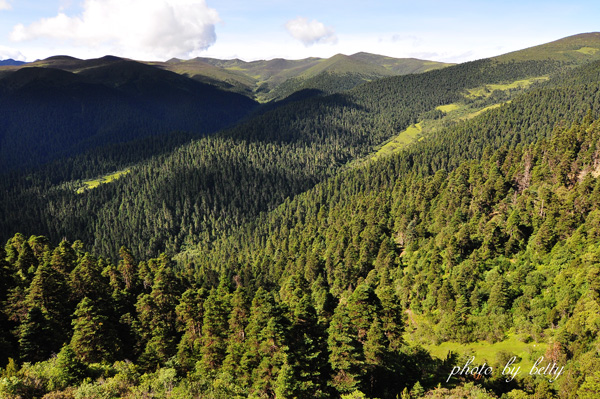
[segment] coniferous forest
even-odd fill
[[[0,398],[345,398],[440,398],[600,398],[600,52],[569,58],[568,51],[600,46],[599,34],[586,34],[518,53],[411,74],[385,77],[327,70],[305,81],[290,80],[266,96],[280,99],[261,104],[247,92],[205,83],[214,77],[192,78],[154,65],[111,57],[88,61],[55,56],[44,65],[0,67],[0,241]]]

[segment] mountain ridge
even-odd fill
[[[542,60],[551,59],[568,62],[573,62],[579,64],[596,59],[600,59],[600,32],[589,32],[569,36],[546,43],[492,57],[492,59],[503,62],[507,62],[513,60]]]
[[[19,66],[25,64],[25,62],[23,61],[18,61],[11,58],[3,60],[0,60],[0,66]]]
[[[27,166],[36,166],[62,156],[71,156],[96,146],[113,144],[155,135],[164,135],[177,131],[204,135],[228,126],[255,108],[257,104],[246,96],[222,90],[214,86],[191,79],[179,74],[134,61],[110,56],[87,60],[79,60],[73,57],[57,56],[0,75],[0,116],[4,122],[0,129],[0,150],[2,167],[12,169]]]

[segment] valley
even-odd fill
[[[361,53],[295,60],[246,61],[200,58],[145,62],[109,56],[90,60],[59,56],[26,64],[0,67],[0,240],[0,363],[0,397],[13,398],[413,398],[585,398],[600,394],[597,369],[600,328],[600,33],[587,33],[495,57],[455,65]],[[500,372],[516,356],[512,365],[530,371],[540,357],[565,369],[555,380],[525,372],[509,382]],[[451,374],[472,357],[493,367],[494,373]]]

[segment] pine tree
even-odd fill
[[[417,381],[412,388],[410,393],[412,398],[420,398],[424,395],[425,391],[420,382],[421,381]]]
[[[46,360],[53,351],[51,329],[48,321],[39,307],[33,305],[28,312],[26,317],[19,330],[19,341],[20,357],[22,361],[35,362]]]
[[[38,264],[38,260],[35,255],[29,243],[27,241],[23,243],[21,251],[19,253],[17,260],[15,264],[17,272],[23,281],[29,282],[34,274],[37,268]]]
[[[134,291],[138,284],[138,280],[136,266],[135,261],[132,254],[130,250],[124,246],[122,246],[119,251],[119,255],[121,259],[118,264],[117,268],[121,274],[127,291]]]
[[[328,331],[328,339],[329,361],[333,372],[332,385],[338,392],[343,393],[351,392],[359,387],[363,373],[364,357],[361,344],[357,338],[357,332],[356,328],[353,324],[348,311],[348,305],[345,299],[342,299],[334,312]]]
[[[73,299],[78,302],[87,297],[95,301],[109,301],[110,291],[108,281],[102,274],[103,268],[99,261],[92,255],[86,252],[70,274],[70,279],[71,291]]]
[[[100,313],[94,305],[90,298],[86,297],[78,304],[74,314],[75,318],[72,323],[73,325],[73,335],[71,339],[70,346],[78,358],[87,363],[101,362],[105,360],[109,361],[114,358],[115,352],[118,347],[117,337],[114,331],[111,327],[108,317]]]
[[[13,345],[12,346],[13,337],[11,333],[13,326],[10,322],[6,311],[0,311],[0,354],[0,364],[3,364],[7,361],[9,356],[15,356]],[[4,304],[8,297],[9,290],[14,284],[14,279],[10,271],[8,262],[6,262],[6,252],[2,246],[0,246],[0,304]]]
[[[240,363],[244,354],[244,350],[246,337],[245,330],[249,314],[246,295],[242,287],[238,286],[232,297],[231,304],[231,312],[228,321],[229,328],[227,336],[228,336],[226,355],[223,365],[223,370],[236,378]]]
[[[262,332],[267,326],[269,322],[277,312],[272,295],[266,291],[262,287],[257,290],[252,301],[250,316],[245,331],[245,336],[244,353],[240,362],[238,373],[243,384],[249,386],[255,381],[253,375],[258,367],[262,360],[261,347],[262,339]]]
[[[202,355],[201,364],[202,369],[206,371],[212,371],[220,368],[225,358],[227,346],[226,342],[228,327],[228,319],[230,312],[230,295],[222,282],[218,289],[212,289],[208,297],[204,303],[204,315],[202,329],[202,344],[201,351]]]
[[[58,354],[56,364],[59,371],[58,379],[62,388],[76,385],[86,377],[87,372],[87,368],[77,356],[73,349],[68,345],[64,345]]]
[[[163,253],[159,259],[159,269],[155,277],[151,293],[140,295],[136,306],[140,324],[138,330],[145,348],[141,360],[148,367],[154,367],[164,362],[176,353],[176,346],[180,339],[177,329],[177,316],[175,311],[180,293],[180,283],[173,272],[170,260]]]
[[[296,379],[295,381],[294,373],[292,368],[287,361],[287,357],[285,357],[283,364],[280,369],[275,382],[274,387],[274,392],[275,398],[282,399],[304,397],[310,397],[308,396],[303,396],[295,394]]]
[[[70,329],[70,317],[72,312],[70,303],[68,286],[64,274],[58,271],[48,263],[43,263],[38,268],[27,293],[26,302],[29,308],[37,307],[41,310],[46,318],[50,322],[49,327],[51,331],[52,349],[58,351],[64,342]]]
[[[9,290],[15,283],[11,272],[10,265],[6,260],[6,252],[4,248],[0,244],[0,302],[4,302],[8,295]]]
[[[279,317],[275,316],[270,318],[266,326],[260,333],[259,337],[258,366],[253,370],[252,377],[252,393],[259,397],[264,397],[275,398],[275,383],[278,379],[278,375],[285,362],[288,348],[285,344],[285,330],[280,321]]]
[[[379,320],[375,319],[372,324],[367,334],[367,338],[363,347],[365,362],[365,372],[363,388],[370,396],[379,396],[383,389],[387,385],[386,376],[386,367],[390,365],[390,361],[388,351],[388,343]]]
[[[348,299],[347,311],[353,325],[356,328],[357,338],[363,344],[366,340],[366,336],[371,326],[372,322],[377,315],[381,305],[378,298],[375,293],[371,284],[364,283],[359,285],[358,285]]]
[[[509,298],[508,295],[508,284],[503,276],[499,276],[492,288],[490,292],[490,296],[488,300],[488,305],[490,312],[499,313],[503,313],[507,307]]]
[[[288,385],[293,397],[323,397],[327,391],[326,384],[330,371],[325,355],[327,351],[326,335],[323,327],[318,324],[316,312],[313,306],[310,293],[304,293],[300,287],[294,291],[291,303],[287,306],[292,306],[291,313],[291,326],[286,335],[289,349],[286,359],[286,364],[293,376],[293,384]]]
[[[383,273],[376,291],[377,296],[381,304],[379,311],[379,318],[382,324],[382,328],[389,343],[389,349],[394,352],[400,351],[404,343],[403,336],[405,323],[403,316],[403,310],[399,299],[391,282],[388,278],[385,273]]]
[[[201,357],[202,335],[202,322],[204,314],[204,303],[206,294],[204,289],[196,289],[190,288],[184,292],[179,303],[176,308],[177,319],[180,331],[184,333],[178,345],[178,349],[177,356],[180,363],[190,371]]]
[[[70,243],[63,239],[57,247],[53,250],[51,260],[51,264],[54,269],[66,276],[74,269],[77,260],[77,256]]]

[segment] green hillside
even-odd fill
[[[374,54],[363,52],[350,55],[350,58],[366,62],[374,65],[378,65],[398,75],[426,72],[430,70],[437,69],[452,65],[453,64],[409,58],[396,58]]]
[[[271,398],[413,399],[422,398],[509,399],[590,399],[600,396],[600,138],[600,59],[594,59],[596,34],[584,34],[518,52],[518,59],[504,56],[398,75],[400,63],[370,53],[321,59],[255,61],[201,59],[150,64],[112,57],[90,60],[56,57],[0,75],[0,161],[17,167],[1,173],[0,186],[0,272],[0,399]],[[259,105],[248,97],[282,99]],[[411,60],[403,71],[427,65]],[[41,161],[34,167],[25,167],[29,158]],[[505,371],[508,364],[515,365],[510,380]],[[468,364],[489,366],[462,371]]]
[[[390,76],[394,74],[387,69],[375,64],[356,59],[352,57],[341,54],[337,54],[328,59],[324,60],[318,64],[308,69],[301,74],[300,77],[307,78],[313,77],[321,73],[325,72],[341,74],[350,73],[356,73],[368,75]]]
[[[239,71],[231,70],[215,66],[197,59],[185,60],[173,59],[163,63],[152,62],[151,65],[155,65],[167,70],[186,76],[204,83],[212,84],[222,89],[234,91],[252,97],[256,82],[254,78]]]
[[[345,93],[302,100],[271,109],[218,134],[215,139],[202,140],[133,167],[128,163],[102,160],[90,153],[73,162],[67,160],[53,164],[23,180],[17,175],[4,183],[10,188],[0,191],[5,217],[0,221],[1,231],[8,236],[12,230],[28,234],[43,233],[53,240],[72,236],[95,244],[101,252],[115,257],[119,246],[124,244],[131,248],[135,256],[154,256],[163,250],[176,251],[195,242],[209,242],[250,220],[261,212],[271,210],[285,199],[301,193],[355,161],[365,157],[377,147],[406,129],[439,106],[463,100],[468,88],[537,76],[555,71],[561,66],[551,62],[530,62],[505,64],[482,60],[417,74],[390,77],[363,84]],[[75,194],[79,180],[91,179],[130,167],[131,173],[113,183],[100,186],[82,196]],[[151,84],[151,94],[166,95],[170,91]],[[40,202],[38,192],[53,193],[50,198]],[[189,214],[182,218],[182,204],[189,202]],[[271,159],[275,154],[281,157],[279,171]],[[102,79],[105,66],[94,73]],[[84,170],[87,163],[94,165],[93,172]],[[32,210],[16,212],[24,204]],[[123,70],[118,76],[126,81],[128,76]],[[122,90],[138,87],[127,83]],[[127,210],[135,203],[136,212]],[[235,179],[244,175],[243,184]],[[172,165],[166,169],[161,164]],[[144,66],[153,72],[155,68]]]
[[[349,90],[363,83],[396,74],[387,69],[378,65],[364,62],[342,54],[338,54],[315,65],[307,69],[297,76],[290,78],[265,95],[264,99],[275,100],[282,99],[301,91],[310,91],[321,94],[332,94]]]
[[[221,242],[179,255],[179,262],[195,264],[200,280],[213,264],[217,273],[237,275],[248,285],[281,286],[292,277],[307,280],[305,285],[315,290],[325,285],[333,296],[340,298],[338,309],[349,295],[363,286],[376,287],[390,277],[404,309],[410,313],[407,327],[411,341],[427,342],[433,352],[463,348],[497,368],[516,354],[529,366],[541,355],[567,365],[571,373],[585,376],[597,344],[597,321],[586,324],[586,306],[600,307],[596,290],[590,290],[585,276],[597,276],[596,253],[598,175],[597,157],[600,122],[584,116],[589,100],[594,98],[594,115],[600,112],[596,86],[587,91],[582,86],[535,90],[510,104],[444,131],[406,151],[337,176],[304,193]],[[493,378],[481,383],[489,389],[517,390],[529,395],[545,388],[541,379],[534,383],[526,378],[509,385],[498,384]],[[562,378],[548,388],[560,392],[568,390],[573,379]],[[571,115],[582,122],[551,129],[562,118]],[[523,343],[511,346],[509,337],[515,333],[524,334]],[[464,345],[483,340],[500,343],[495,351],[491,345]],[[580,198],[583,213],[572,214],[575,198]],[[583,101],[574,108],[575,92]],[[373,397],[378,394],[362,384]],[[576,282],[564,285],[572,275]],[[439,342],[449,343],[437,350]],[[225,264],[217,259],[232,259]],[[474,157],[482,160],[465,161]]]
[[[288,60],[280,59],[246,62],[237,59],[233,60],[223,60],[204,58],[198,58],[198,60],[234,73],[241,73],[255,80],[256,98],[263,102],[287,97],[296,91],[313,89],[322,90],[326,94],[348,90],[362,83],[385,76],[400,75],[423,72],[450,65],[436,62],[411,59],[399,59],[366,53],[360,53],[350,56],[339,54],[327,59],[311,58],[300,60]],[[186,64],[194,60],[182,62]]]
[[[554,84],[554,88],[538,89],[501,108],[451,128],[405,151],[327,180],[228,237],[177,258],[177,265],[164,255],[138,262],[125,247],[119,251],[121,260],[114,265],[85,252],[83,242],[51,244],[43,237],[14,235],[3,250],[4,296],[12,305],[3,311],[2,341],[6,352],[25,362],[7,366],[0,388],[4,396],[33,392],[83,396],[132,397],[145,394],[219,397],[285,394],[300,397],[332,397],[361,392],[368,397],[393,398],[416,383],[428,390],[443,385],[438,392],[460,391],[496,399],[504,392],[526,397],[570,390],[582,394],[593,388],[598,327],[594,309],[600,308],[597,289],[598,178],[596,161],[600,124],[582,109],[597,91]],[[419,347],[407,343],[418,338],[432,343],[454,341],[453,348],[469,347],[479,363],[484,360],[498,372],[489,377],[447,378],[453,368],[464,364],[465,354],[438,360]],[[538,354],[567,367],[561,378],[528,378],[524,372],[507,385],[499,371],[513,355],[529,365]],[[583,114],[573,126],[554,129],[536,123],[535,117],[556,121],[561,109],[567,117]],[[519,344],[467,345],[476,341],[500,342],[515,329],[523,337]],[[89,194],[128,179],[133,172],[114,182],[97,187]],[[594,103],[594,114],[600,113],[600,103]],[[580,93],[582,103],[574,99],[573,92]]]
[[[494,57],[495,60],[506,62],[513,60],[519,61],[526,60],[544,60],[549,59],[580,64],[590,61],[600,59],[600,32],[587,33],[574,35],[548,43]]]

